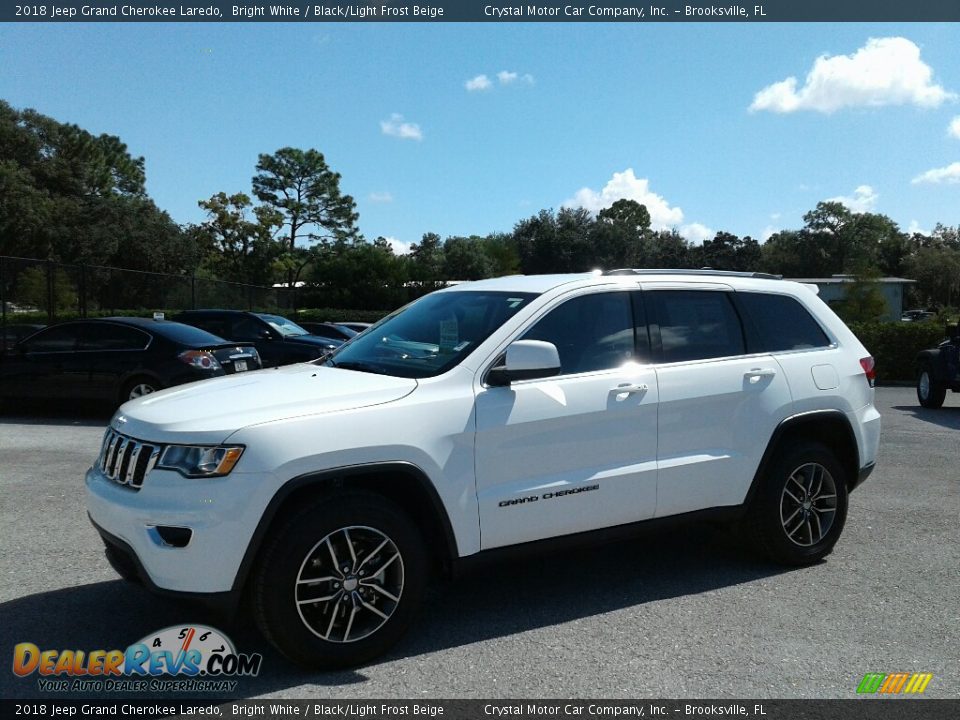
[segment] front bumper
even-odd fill
[[[91,523],[100,535],[104,543],[106,558],[117,573],[126,580],[143,585],[153,593],[203,605],[231,617],[240,606],[240,590],[216,593],[206,593],[173,591],[158,587],[153,581],[134,551],[128,544],[105,530],[90,518]]]
[[[94,466],[85,475],[88,515],[107,545],[109,555],[122,576],[140,578],[148,588],[170,592],[207,595],[240,591],[236,580],[241,563],[266,502],[258,503],[263,490],[263,477],[235,472],[225,478],[187,479],[172,471],[154,469],[146,478],[140,491],[110,481]],[[163,527],[185,528],[191,531],[188,543],[181,547],[169,545],[156,530]]]

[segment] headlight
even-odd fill
[[[192,446],[170,445],[163,451],[157,466],[162,468],[175,470],[188,477],[217,477],[230,474],[245,449],[241,446]]]

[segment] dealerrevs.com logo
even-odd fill
[[[123,649],[104,650],[42,649],[28,641],[14,646],[13,673],[23,679],[37,674],[38,689],[42,691],[104,691],[129,692],[133,691],[226,692],[233,691],[237,684],[235,677],[252,677],[259,674],[263,655],[238,653],[230,639],[218,630],[203,625],[170,626]]]
[[[857,694],[922,694],[934,676],[930,673],[866,673],[857,688]]]

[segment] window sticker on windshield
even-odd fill
[[[511,309],[516,308],[525,302],[523,298],[508,298],[507,300],[508,304]]]
[[[458,344],[452,349],[457,352],[460,352],[470,345],[470,340],[466,340]]]
[[[458,325],[456,318],[450,318],[445,320],[440,321],[439,329],[440,333],[439,348],[441,352],[449,352],[455,350],[459,342]]]

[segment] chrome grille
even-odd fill
[[[102,473],[108,478],[120,484],[136,489],[141,487],[146,476],[154,467],[163,448],[159,445],[143,442],[116,432],[111,427],[105,433],[97,465]]]

